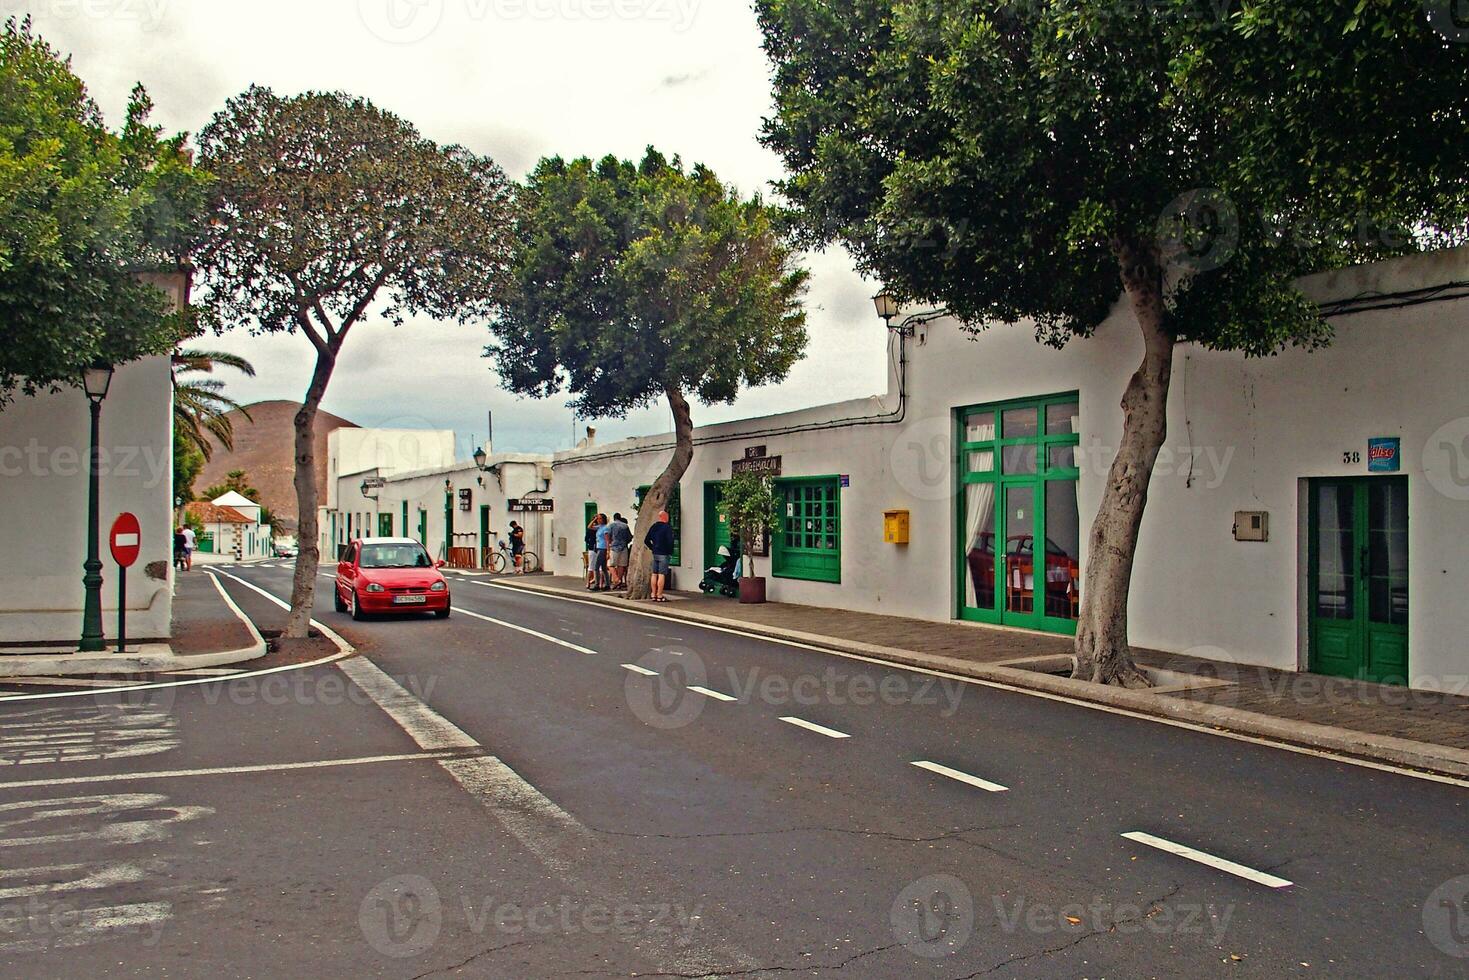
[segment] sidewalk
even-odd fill
[[[88,654],[58,650],[18,651],[0,657],[0,678],[68,677],[102,675],[131,675],[226,666],[257,660],[268,655],[266,640],[216,589],[213,578],[195,568],[194,572],[177,574],[173,607],[173,636],[168,644],[130,645],[124,654],[116,652],[115,637],[109,637],[110,648],[104,653]]]
[[[950,672],[990,682],[1307,747],[1454,776],[1469,776],[1469,697],[1395,687],[1143,650],[1136,657],[1159,686],[1150,691],[1129,691],[1070,680],[1071,639],[959,622],[940,622],[779,603],[744,606],[735,601],[693,593],[671,593],[668,605],[634,604],[610,595],[588,593],[578,577],[503,580],[502,585],[572,596],[677,619],[724,626],[905,665]]]

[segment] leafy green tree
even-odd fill
[[[361,99],[338,93],[308,93],[288,99],[254,86],[230,102],[200,134],[201,163],[218,177],[214,201],[219,215],[198,257],[207,301],[220,324],[246,324],[253,333],[300,333],[311,346],[316,365],[294,428],[300,549],[295,573],[288,636],[305,637],[313,606],[319,554],[313,432],[318,411],[348,335],[370,314],[397,326],[410,314],[463,322],[488,317],[508,268],[513,221],[511,185],[499,166],[460,147],[441,147],[423,137],[410,123]]]
[[[174,499],[188,503],[195,499],[193,487],[206,462],[203,456],[176,426],[174,431],[173,448]]]
[[[973,329],[1027,321],[1041,340],[1058,346],[1093,333],[1121,295],[1142,336],[1143,361],[1122,395],[1125,428],[1090,536],[1075,676],[1108,684],[1146,685],[1128,646],[1127,609],[1133,561],[1154,462],[1166,436],[1166,410],[1176,343],[1262,355],[1329,342],[1330,328],[1293,284],[1298,275],[1347,262],[1463,240],[1469,48],[1434,31],[1419,0],[1324,4],[1259,0],[1240,6],[1169,0],[1140,4],[1115,0],[851,0],[756,0],[766,50],[775,65],[776,112],[764,135],[792,172],[781,188],[799,208],[807,243],[846,242],[862,267],[907,300],[942,304]]]
[[[511,391],[544,398],[568,388],[579,417],[620,417],[664,397],[673,413],[676,441],[670,461],[645,496],[635,533],[629,597],[648,596],[651,558],[642,541],[693,459],[692,396],[707,404],[733,402],[742,388],[782,380],[807,345],[802,301],[808,276],[775,228],[775,212],[759,198],[744,199],[704,165],[687,169],[650,148],[640,164],[616,159],[542,160],[524,188],[512,284],[492,328],[497,341],[486,352],[497,359],[502,382]]]
[[[731,528],[739,537],[744,565],[744,575],[755,578],[754,552],[760,549],[755,545],[778,526],[782,519],[780,498],[770,477],[748,472],[734,474],[725,484],[722,491],[722,502],[729,516]]]
[[[252,421],[247,409],[224,394],[225,383],[213,378],[200,378],[200,374],[212,374],[217,366],[230,367],[252,378],[255,374],[254,366],[243,357],[227,353],[194,349],[180,349],[173,354],[174,411],[174,431],[205,462],[211,460],[215,442],[228,451],[234,450],[234,428],[228,413],[238,411],[248,421]]]
[[[21,22],[9,19],[0,35],[0,318],[6,341],[0,345],[0,410],[18,391],[31,394],[77,383],[83,368],[97,361],[118,364],[169,350],[183,331],[188,312],[173,312],[168,297],[141,278],[145,273],[177,270],[202,227],[207,176],[191,167],[180,136],[166,140],[146,121],[153,105],[141,86],[134,90],[122,133],[112,132],[67,60],[34,32],[29,18]]]

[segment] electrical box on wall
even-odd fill
[[[567,555],[568,551],[568,539],[565,537],[559,537],[557,540],[557,554],[563,557]]]
[[[1237,512],[1235,516],[1234,537],[1236,541],[1247,542],[1267,542],[1269,538],[1269,517],[1268,512]]]
[[[900,545],[906,545],[910,543],[910,511],[906,510],[885,511],[884,520],[884,543]]]

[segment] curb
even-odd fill
[[[1458,778],[1469,778],[1469,750],[1271,716],[1238,708],[1185,700],[1154,693],[1107,687],[1011,667],[983,664],[698,613],[677,610],[676,604],[644,606],[614,597],[585,593],[534,583],[496,583],[524,591],[581,600],[668,619],[723,628],[888,663],[956,675],[1024,693],[1038,693],[1079,704],[1104,706],[1148,717],[1175,721],[1364,760]]]

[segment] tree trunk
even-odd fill
[[[306,638],[314,610],[316,582],[321,559],[320,554],[314,440],[315,420],[335,365],[335,353],[319,351],[315,369],[306,397],[294,420],[295,473],[294,482],[298,506],[298,549],[292,590],[291,607],[285,635],[291,638]],[[329,557],[335,563],[335,554]]]
[[[1135,689],[1152,686],[1146,675],[1134,664],[1128,637],[1128,603],[1134,558],[1154,465],[1167,435],[1167,405],[1175,340],[1167,327],[1163,302],[1163,271],[1153,251],[1124,245],[1117,250],[1124,285],[1145,340],[1144,360],[1128,385],[1122,401],[1124,426],[1121,444],[1110,470],[1102,502],[1091,531],[1082,605],[1075,647],[1077,661],[1074,678]]]
[[[673,455],[666,468],[649,490],[640,509],[634,537],[628,580],[628,598],[634,600],[647,599],[651,594],[651,552],[643,542],[661,510],[667,509],[669,499],[690,465],[693,457],[693,426],[689,404],[677,387],[668,386],[666,392],[674,418],[676,443]]]

